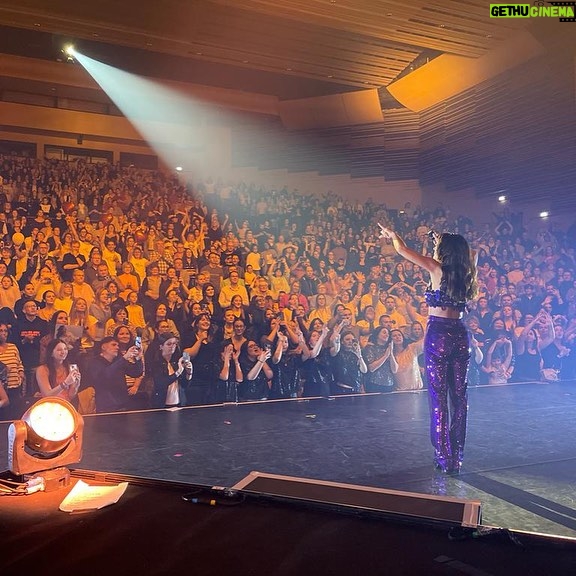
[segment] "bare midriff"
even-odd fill
[[[429,316],[434,316],[443,318],[456,319],[460,319],[463,317],[463,313],[458,310],[451,308],[433,307],[429,307],[428,312]]]

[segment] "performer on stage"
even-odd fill
[[[470,357],[468,333],[462,319],[467,301],[474,298],[477,292],[476,271],[476,255],[470,248],[465,238],[457,234],[434,234],[435,248],[433,257],[424,256],[408,248],[396,232],[379,224],[382,238],[390,239],[398,254],[428,271],[430,275],[430,283],[425,295],[429,308],[429,317],[424,346],[424,351],[429,393],[431,422],[431,441],[435,450],[435,466],[444,472],[451,474],[459,472],[462,462],[466,432],[467,410],[467,373]]]

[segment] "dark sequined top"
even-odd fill
[[[426,290],[424,295],[426,303],[431,307],[451,308],[461,312],[465,311],[466,301],[455,301],[451,298],[441,289],[433,290],[429,289]]]

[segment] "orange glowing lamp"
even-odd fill
[[[8,467],[11,472],[18,475],[32,474],[78,462],[82,456],[82,444],[84,421],[82,417],[69,402],[58,397],[47,397],[41,399],[28,409],[21,419],[13,422],[10,426],[8,432]]]

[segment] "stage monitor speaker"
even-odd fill
[[[388,490],[372,487],[354,485],[287,476],[276,475],[253,471],[232,488],[248,494],[265,496],[292,501],[306,502],[323,506],[329,505],[350,510],[368,511],[401,518],[405,520],[418,520],[455,526],[477,527],[481,520],[481,503],[476,501],[424,494]]]

